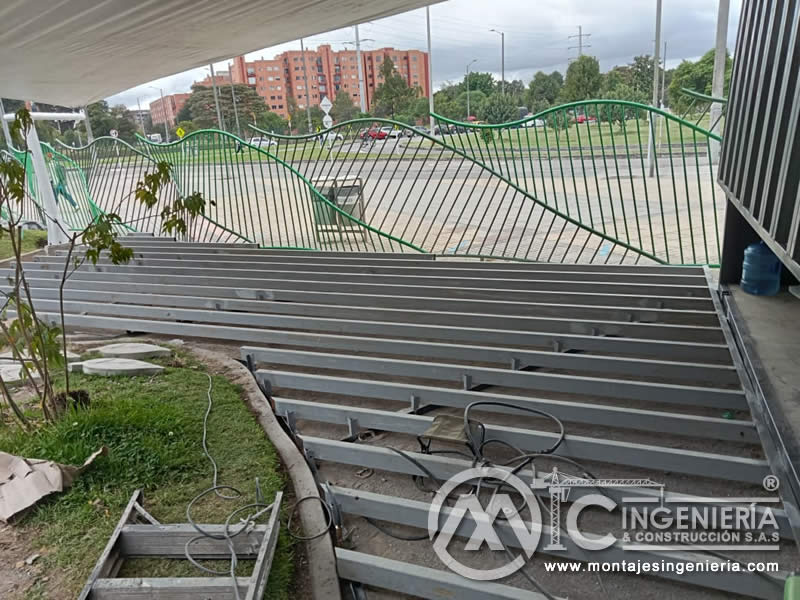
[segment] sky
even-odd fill
[[[654,53],[656,0],[491,0],[449,0],[430,7],[434,89],[463,78],[467,62],[477,59],[471,70],[492,72],[499,80],[501,69],[500,35],[489,30],[494,29],[505,33],[505,80],[522,79],[526,84],[537,70],[565,72],[570,59],[577,56],[577,34],[580,25],[584,34],[584,53],[597,57],[602,71],[631,62],[634,56]],[[694,60],[714,46],[718,0],[663,0],[662,43],[666,42],[667,67],[672,68],[685,59]],[[362,48],[373,49],[390,46],[400,49],[427,49],[425,8],[359,25]],[[130,108],[146,107],[161,94],[188,92],[192,83],[209,75],[208,67],[188,71],[141,85],[107,99],[111,105],[124,104]],[[307,49],[329,42],[335,49],[354,48],[354,31],[351,27],[309,37],[303,41]],[[742,0],[731,0],[727,47],[733,52]],[[246,54],[247,58],[271,57],[289,49],[299,50],[299,40]],[[227,70],[227,62],[215,63],[215,69]]]

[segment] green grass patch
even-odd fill
[[[77,374],[71,378],[72,389],[87,389],[92,399],[88,410],[74,410],[54,424],[43,426],[30,435],[11,425],[0,425],[0,449],[14,454],[80,465],[94,450],[106,445],[109,455],[99,457],[66,493],[51,497],[32,510],[17,526],[30,528],[37,546],[47,547],[45,567],[66,573],[68,580],[61,597],[74,598],[84,584],[135,488],[143,490],[145,508],[163,523],[186,522],[185,509],[191,498],[212,485],[211,466],[201,449],[202,422],[207,403],[208,380],[203,367],[184,355],[162,362],[167,369],[156,377],[107,378]],[[241,500],[221,500],[210,494],[196,505],[194,515],[198,522],[223,522],[230,511],[255,500],[255,480],[258,476],[267,503],[286,485],[277,454],[244,404],[241,389],[223,377],[214,375],[212,395],[214,403],[209,422],[209,447],[219,466],[219,484],[234,486],[242,492]],[[274,560],[266,597],[277,600],[291,597],[293,559],[290,539],[282,532]],[[146,561],[130,561],[121,574],[125,576],[205,576],[186,561]],[[247,574],[253,563],[248,561],[240,572]],[[284,521],[289,500],[284,499]],[[226,561],[214,568],[226,568]]]
[[[47,240],[47,232],[36,230],[24,230],[23,233],[21,253],[26,253],[38,249],[41,242],[40,240]],[[11,242],[8,234],[4,234],[0,239],[0,260],[12,257],[13,253]]]

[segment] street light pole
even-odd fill
[[[170,142],[170,138],[168,128],[168,123],[166,105],[164,96],[162,88],[153,86],[147,86],[153,89],[159,90],[162,104],[161,104],[163,112],[164,120],[164,127],[167,144]],[[88,123],[88,110],[86,122]],[[87,129],[87,133],[91,134]]]
[[[221,131],[225,129],[221,114],[218,91],[216,83],[215,73],[213,63],[209,65],[212,84],[213,97],[214,97],[218,127]]]
[[[363,66],[362,61],[361,48],[358,25],[354,25],[355,33],[355,43],[357,60],[358,70],[358,80],[360,103],[360,111],[365,114],[366,110],[366,104],[365,91]]]
[[[0,98],[0,126],[2,126],[2,130],[6,146],[10,149],[12,144],[12,142],[9,130],[8,125],[5,120],[4,116],[5,114],[5,110],[3,105],[2,98]]]
[[[434,112],[434,97],[432,71],[432,53],[431,34],[430,11],[429,6],[426,6],[427,36],[428,66],[429,107],[429,119],[430,135],[433,136],[435,131],[433,114]]]
[[[712,78],[712,97],[724,97],[724,78],[727,56],[727,33],[730,4],[730,0],[719,0],[714,63]],[[712,103],[710,109],[710,128],[712,132],[718,134],[721,128],[719,123],[723,107],[718,103]],[[715,140],[709,140],[712,164],[718,164],[720,155],[720,144]]]
[[[145,136],[145,138],[147,134],[145,126],[141,108],[140,99],[138,96],[137,98],[138,120],[141,127],[142,131]]]
[[[504,32],[494,29],[490,29],[491,33],[492,32],[498,33],[501,37],[501,92],[504,96],[505,92],[504,86],[505,84],[504,57]]]
[[[306,102],[306,108],[308,127],[308,133],[312,133],[312,123],[310,109],[310,99],[308,87],[308,83],[306,61],[303,38],[300,38],[301,55],[303,67],[303,77],[305,90]]]
[[[467,116],[466,121],[469,121],[470,113],[470,66],[476,62],[477,62],[477,59],[473,59],[470,63],[467,64],[466,69],[466,92],[467,96],[466,98],[467,112]]]
[[[659,105],[659,86],[660,78],[659,74],[660,62],[661,31],[662,13],[662,0],[656,0],[656,22],[655,41],[653,63],[653,83],[652,106],[657,109]],[[648,171],[651,178],[654,174],[656,161],[655,132],[655,113],[651,111],[649,122],[650,129],[649,134],[648,155]]]

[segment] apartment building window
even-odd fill
[[[277,105],[271,105],[272,110],[273,109],[277,109]]]
[[[382,61],[382,57],[381,56],[378,56],[375,58],[375,62],[380,62]]]
[[[282,87],[281,89],[281,86],[276,86],[276,90],[279,91],[281,91]]]
[[[413,61],[411,62],[416,62],[418,59],[416,55],[414,55],[411,60]]]
[[[263,81],[263,76],[259,76],[259,81]]]
[[[276,96],[273,95],[271,96],[270,97],[271,100],[276,100]]]
[[[278,107],[279,109],[283,109],[284,107],[284,105],[283,104],[279,104]]]

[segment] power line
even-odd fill
[[[591,33],[585,34],[582,33],[582,26],[578,25],[578,34],[576,35],[568,36],[568,39],[578,38],[578,45],[569,47],[569,49],[573,49],[577,48],[579,57],[583,55],[583,49],[584,47],[588,48],[592,45],[584,44],[583,41],[584,36],[587,38],[591,36]]]

